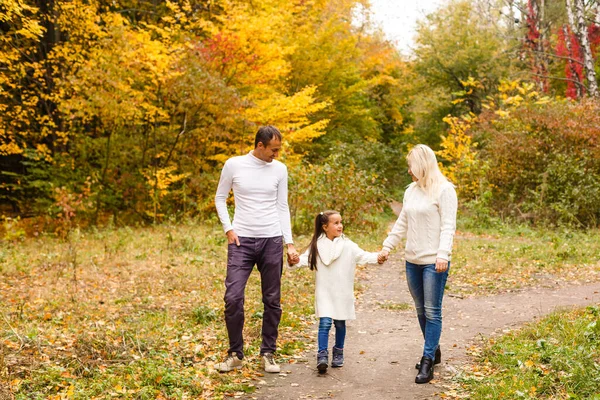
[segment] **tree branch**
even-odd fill
[[[584,64],[582,61],[569,57],[557,55],[553,53],[542,52],[534,50],[528,49],[526,49],[524,50],[529,51],[535,53],[542,53],[545,55],[550,56],[555,58],[564,59],[579,64],[583,66]]]
[[[176,137],[174,142],[170,150],[167,158],[165,161],[164,166],[168,165],[168,163],[177,144],[180,137],[184,134],[186,130],[187,120],[187,110],[184,114],[184,120],[182,125],[182,129],[180,132]]]
[[[568,81],[575,83],[588,90],[586,86],[582,83],[576,80],[571,79],[567,78],[557,77],[548,75],[544,75],[531,72],[530,73],[531,75],[541,77],[555,80]]]

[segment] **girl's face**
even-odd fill
[[[333,214],[329,216],[327,225],[323,225],[323,230],[328,238],[331,240],[342,235],[343,230],[342,219],[340,214]]]

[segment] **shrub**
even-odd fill
[[[331,155],[323,165],[308,164],[302,163],[290,169],[289,195],[293,229],[298,232],[310,232],[313,226],[315,214],[324,210],[331,209],[339,211],[342,215],[347,225],[376,227],[375,216],[383,212],[385,200],[384,188],[386,180],[375,173],[358,169],[352,161],[344,162],[339,155]]]
[[[492,187],[493,195],[492,206],[504,215],[511,215],[537,222],[595,227],[600,219],[600,105],[596,102],[589,100],[578,103],[566,101],[553,101],[542,104],[525,103],[505,114],[490,111],[482,114],[470,132],[481,145],[481,158],[489,165],[485,177]]]

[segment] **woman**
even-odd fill
[[[382,257],[387,259],[391,250],[399,244],[402,239],[406,237],[405,252],[407,282],[416,307],[418,319],[424,338],[423,356],[417,367],[419,371],[415,379],[415,383],[427,383],[433,379],[433,365],[441,362],[441,352],[439,346],[442,324],[442,299],[450,265],[452,245],[456,226],[457,198],[454,187],[440,171],[434,152],[428,146],[420,144],[414,147],[407,156],[408,171],[413,181],[405,192],[402,211],[392,230],[383,244]]]

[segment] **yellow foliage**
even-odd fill
[[[189,173],[175,174],[173,173],[178,169],[175,166],[165,167],[166,168],[149,169],[142,172],[146,179],[147,184],[150,186],[149,193],[151,195],[153,210],[146,210],[146,213],[153,218],[156,223],[157,218],[164,215],[158,212],[161,208],[160,200],[168,194],[169,194],[171,185],[184,179],[191,175]]]
[[[479,194],[481,181],[483,174],[482,164],[478,157],[476,146],[471,137],[467,132],[472,125],[477,122],[477,117],[472,115],[460,117],[447,116],[442,120],[449,125],[447,135],[442,136],[441,149],[437,153],[441,158],[448,162],[448,165],[439,164],[442,171],[453,183],[457,184],[457,190],[461,198],[468,199],[473,198]]]
[[[227,160],[229,157],[229,155],[225,154],[218,154],[211,156],[207,157],[208,160],[216,161],[220,163],[218,164],[224,164]]]
[[[487,102],[483,103],[483,107],[487,109],[495,110],[495,113],[501,117],[505,118],[511,116],[509,111],[526,103],[541,104],[545,104],[551,101],[550,97],[543,96],[535,90],[535,84],[518,80],[508,81],[510,80],[502,80],[498,88],[499,94],[498,96],[500,101],[496,103],[493,98],[487,98]]]
[[[212,30],[213,35],[218,35],[230,42],[236,50],[236,56],[224,66],[226,79],[249,89],[249,98],[283,88],[284,77],[289,74],[291,67],[286,57],[294,51],[294,46],[285,42],[281,33],[289,27],[294,17],[293,13],[294,7],[292,2],[266,1],[256,2],[243,2],[232,0],[225,0],[220,3],[224,11],[218,18],[222,23],[221,28]]]
[[[23,148],[19,147],[15,142],[10,142],[8,143],[4,143],[0,144],[0,155],[5,156],[11,155],[15,155],[23,153]]]
[[[151,186],[153,192],[159,197],[164,197],[168,192],[169,187],[173,184],[184,179],[190,175],[189,173],[177,174],[172,173],[178,168],[172,165],[171,167],[161,168],[151,171],[145,171],[143,172],[148,184]]]
[[[466,81],[460,80],[461,83],[465,89],[467,88],[471,88],[467,94],[473,93],[472,92],[473,88],[478,88],[483,89],[484,87],[481,82],[475,79],[471,76],[470,75]]]
[[[330,103],[326,101],[318,102],[315,99],[316,86],[310,86],[303,89],[291,96],[286,96],[279,93],[274,93],[269,97],[255,102],[254,107],[248,108],[245,113],[246,118],[252,122],[258,124],[271,124],[277,126],[284,134],[284,140],[289,143],[297,143],[310,141],[324,134],[327,125],[329,121],[325,119],[314,122],[310,120],[309,116],[326,108]]]

